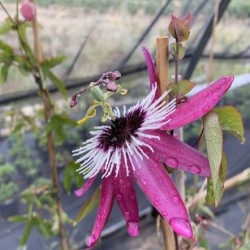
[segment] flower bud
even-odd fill
[[[26,21],[33,21],[36,14],[36,9],[34,3],[29,1],[30,0],[23,0],[21,6],[20,10],[22,15]]]
[[[116,82],[112,81],[109,81],[106,86],[106,89],[109,91],[116,92],[117,88],[118,88]]]
[[[112,81],[117,80],[121,77],[121,73],[118,71],[113,71],[115,72],[111,72],[110,75],[110,80],[114,80]]]

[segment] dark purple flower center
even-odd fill
[[[124,117],[119,117],[112,121],[110,127],[103,130],[103,133],[99,136],[98,141],[99,139],[99,143],[98,147],[102,148],[106,152],[110,147],[115,148],[120,148],[124,145],[126,141],[130,142],[131,140],[131,136],[135,136],[136,138],[136,132],[141,126],[145,119],[146,113],[145,111],[140,108],[138,108],[132,112],[130,112]]]

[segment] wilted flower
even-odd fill
[[[91,234],[87,241],[87,246],[92,246],[98,240],[113,207],[114,199],[116,200],[127,223],[128,233],[132,236],[137,236],[139,232],[139,217],[137,200],[133,182],[136,181],[151,203],[168,222],[175,232],[190,239],[193,235],[188,213],[182,200],[176,188],[169,175],[162,165],[163,162],[170,167],[179,169],[203,176],[210,176],[210,171],[208,159],[204,155],[187,144],[176,139],[165,132],[182,126],[199,118],[212,109],[232,84],[233,77],[224,77],[189,99],[176,107],[175,99],[168,104],[163,101],[169,92],[165,92],[160,96],[157,85],[154,81],[156,74],[151,57],[145,47],[143,51],[147,63],[151,85],[151,90],[148,96],[127,111],[124,106],[122,113],[117,107],[114,111],[115,117],[108,125],[97,127],[91,133],[93,137],[84,142],[82,147],[73,151],[73,156],[81,156],[76,162],[81,164],[77,171],[89,179],[82,188],[76,191],[77,196],[83,195],[93,183],[97,174],[102,171],[101,199],[95,223]]]
[[[20,10],[22,15],[26,21],[33,21],[36,14],[36,9],[34,3],[28,0],[23,0],[21,4],[21,6]]]

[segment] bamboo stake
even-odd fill
[[[168,38],[169,37],[165,36],[164,37],[160,37],[156,38],[156,66],[157,70],[158,84],[160,88],[161,94],[165,91],[169,84],[169,51],[168,49],[169,45]],[[164,238],[165,250],[176,250],[176,243],[174,234],[172,229],[169,224],[166,220],[162,219],[162,223],[163,231]]]

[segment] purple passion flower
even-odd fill
[[[148,52],[144,51],[149,73],[151,85],[151,90],[147,97],[128,110],[124,107],[121,112],[117,107],[114,111],[116,118],[110,121],[109,125],[97,127],[91,133],[93,137],[84,142],[82,147],[73,151],[73,155],[79,157],[76,162],[81,164],[78,172],[84,175],[87,180],[83,187],[74,193],[78,196],[83,195],[93,183],[98,173],[102,172],[101,198],[95,223],[91,234],[87,240],[87,246],[93,246],[99,238],[111,212],[115,199],[127,224],[128,233],[135,238],[139,233],[139,214],[134,182],[137,183],[152,204],[178,235],[188,238],[193,238],[193,233],[188,212],[172,180],[162,163],[166,163],[170,167],[183,170],[206,177],[210,176],[210,171],[208,159],[204,155],[187,144],[167,134],[165,130],[171,130],[185,125],[201,117],[214,107],[231,85],[234,77],[223,77],[202,91],[191,97],[187,101],[176,106],[175,99],[169,103],[164,102],[167,92],[160,95],[155,80],[156,74],[152,60]]]

